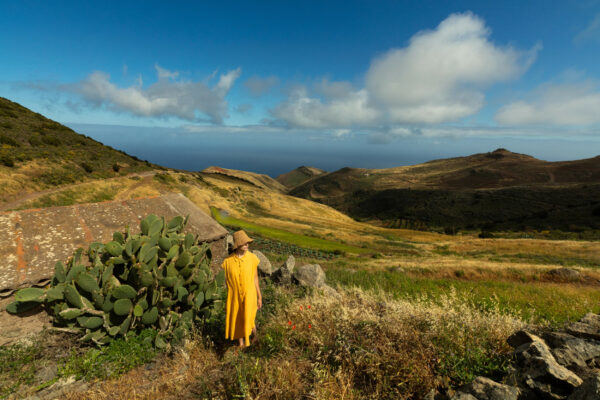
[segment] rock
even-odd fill
[[[307,264],[298,268],[293,272],[293,276],[296,281],[302,286],[313,287],[322,287],[325,283],[325,274],[320,265],[316,264]]]
[[[580,272],[576,270],[569,268],[556,268],[558,269],[553,269],[547,272],[546,271],[546,275],[553,278],[564,281],[573,281],[580,280],[581,276]]]
[[[572,324],[565,329],[570,334],[582,338],[588,338],[598,340],[600,340],[600,315],[588,313],[579,321]]]
[[[90,387],[86,382],[82,381],[77,381],[74,376],[70,376],[72,377],[58,379],[58,381],[49,387],[37,393],[37,394],[42,400],[59,399],[64,398],[67,394],[71,394],[85,391]]]
[[[272,276],[273,280],[281,284],[291,284],[292,280],[292,275],[294,271],[295,263],[295,259],[293,255],[290,255],[286,261]]]
[[[520,394],[520,392],[518,388],[498,383],[490,379],[483,377],[478,377],[472,382],[460,389],[462,391],[472,395],[479,400],[517,400]]]
[[[35,377],[35,381],[40,383],[44,383],[56,378],[58,372],[57,369],[57,365],[55,364],[49,364],[47,365],[43,365],[40,369],[36,371]]]
[[[336,297],[337,298],[341,297],[337,290],[330,286],[326,284],[325,284],[317,289],[321,290],[326,296],[332,297]]]
[[[582,380],[575,374],[561,365],[557,363],[548,346],[544,343],[542,339],[534,335],[530,334],[529,335],[533,341],[529,343],[524,343],[515,350],[516,359],[519,366],[519,373],[521,382],[527,387],[534,391],[543,398],[550,399],[564,399],[577,387],[581,385]]]
[[[272,265],[268,258],[261,252],[257,250],[253,250],[252,253],[256,255],[259,259],[260,261],[258,267],[259,273],[260,273],[265,276],[269,276],[273,274],[276,270]]]
[[[507,340],[507,343],[512,347],[516,349],[517,348],[524,344],[532,342],[538,337],[524,330],[520,330],[511,335]]]
[[[577,388],[568,398],[568,400],[596,400],[600,399],[600,375],[596,374],[595,376],[584,381],[582,385]]]
[[[591,339],[585,340],[563,332],[550,332],[544,334],[543,338],[551,348],[552,353],[558,363],[573,371],[579,376],[584,379],[594,376],[594,373],[588,367],[589,363],[595,364],[595,360],[600,356],[600,342]]]

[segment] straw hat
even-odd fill
[[[233,237],[234,244],[233,245],[233,249],[235,250],[241,246],[245,244],[253,242],[253,241],[254,240],[247,236],[247,235],[244,230],[241,230],[234,232]]]

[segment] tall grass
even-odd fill
[[[494,303],[484,310],[474,305],[472,300],[452,292],[434,302],[427,298],[413,300],[395,299],[388,295],[377,295],[358,289],[348,289],[333,297],[317,293],[277,301],[278,306],[271,308],[270,317],[259,326],[258,342],[246,351],[236,352],[233,347],[223,351],[213,347],[207,339],[192,340],[170,357],[158,360],[152,369],[139,368],[115,380],[105,382],[84,394],[72,394],[69,399],[144,399],[167,398],[257,399],[398,399],[421,398],[432,388],[459,385],[478,375],[499,376],[505,371],[510,350],[506,342],[507,336],[526,325],[517,315],[503,311]],[[285,289],[276,288],[274,296],[291,296]]]

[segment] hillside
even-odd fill
[[[391,227],[438,227],[470,229],[476,228],[493,229],[523,229],[527,228],[572,230],[600,228],[600,205],[595,199],[600,199],[600,157],[574,161],[548,162],[526,155],[513,153],[502,148],[493,152],[433,161],[417,165],[385,169],[370,169],[345,168],[315,178],[292,189],[289,194],[327,204],[358,219],[379,223]]]
[[[152,166],[146,162],[102,144],[84,135],[79,134],[67,127],[47,118],[5,98],[0,98],[0,199],[5,200],[17,198],[24,194],[63,185],[91,180],[108,178],[150,170]]]
[[[287,190],[285,186],[267,175],[250,172],[228,169],[215,166],[211,166],[201,171],[206,174],[215,174],[252,184],[257,187],[270,190],[281,193],[285,193]]]
[[[278,176],[276,180],[288,188],[291,189],[313,178],[327,173],[327,172],[318,168],[302,166],[291,171]]]

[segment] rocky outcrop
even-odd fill
[[[264,276],[269,276],[273,274],[276,270],[272,265],[268,258],[261,252],[257,250],[253,250],[252,253],[256,255],[259,259],[260,261],[258,267],[259,273]]]
[[[325,274],[320,265],[316,264],[307,264],[297,268],[293,273],[294,281],[297,281],[301,286],[310,287],[316,287],[318,288],[324,286],[325,282]]]
[[[295,259],[293,255],[290,255],[284,264],[274,273],[272,277],[275,282],[282,284],[292,284],[292,278],[295,266]]]
[[[600,400],[600,314],[586,314],[580,321],[570,324],[564,331],[546,332],[539,336],[526,331],[518,331],[506,340],[514,349],[514,361],[509,374],[502,384],[483,377],[479,377],[469,384],[459,389],[450,399],[455,400],[505,400]]]

